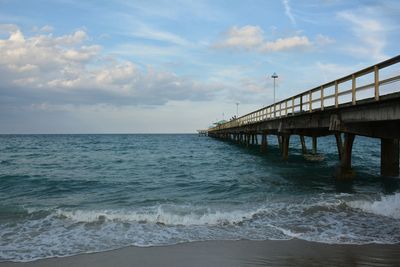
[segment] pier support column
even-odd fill
[[[278,145],[280,150],[282,151],[282,136],[278,135],[277,134]]]
[[[303,135],[298,136],[300,137],[301,146],[302,148],[302,152],[303,154],[307,154],[307,148],[305,143],[305,139]]]
[[[340,161],[342,157],[342,152],[343,144],[342,140],[341,133],[337,133],[335,135],[336,141],[338,152],[338,156]]]
[[[282,157],[284,161],[288,160],[289,145],[290,135],[283,135],[282,138]]]
[[[314,136],[312,138],[312,154],[315,155],[317,154],[317,138],[318,137]]]
[[[246,140],[247,138],[246,142],[246,146],[249,147],[250,145],[250,134],[246,134]]]
[[[268,142],[267,139],[267,133],[263,133],[262,135],[261,144],[260,150],[261,152],[265,152],[267,149]]]
[[[399,139],[381,139],[381,175],[384,176],[398,176],[399,174]]]
[[[343,146],[341,151],[341,160],[339,169],[337,174],[337,178],[340,179],[350,179],[354,177],[355,176],[355,172],[351,169],[351,160],[352,148],[355,137],[355,134],[345,133],[345,138]]]
[[[258,145],[258,135],[256,132],[255,137],[255,144]]]
[[[255,135],[253,134],[251,134],[251,144],[254,145],[255,145]]]

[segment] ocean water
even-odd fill
[[[392,244],[400,242],[400,182],[398,177],[383,177],[379,176],[380,160],[380,140],[361,137],[356,137],[353,152],[353,165],[358,176],[351,182],[336,182],[334,175],[338,161],[334,137],[318,138],[318,151],[322,157],[322,161],[312,161],[302,156],[298,137],[292,136],[289,161],[284,163],[279,155],[275,137],[271,136],[267,153],[260,153],[257,147],[247,148],[207,137],[199,137],[195,135],[0,135],[0,261],[28,261],[44,258],[108,250],[132,245],[141,246],[153,246],[205,240],[282,240],[296,238],[327,243],[365,244],[370,243]]]

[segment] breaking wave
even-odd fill
[[[400,192],[393,195],[383,196],[378,200],[362,200],[352,201],[347,204],[351,207],[362,210],[362,211],[378,215],[385,216],[397,219],[400,219]]]
[[[262,208],[251,211],[233,210],[235,211],[220,211],[207,208],[197,208],[189,206],[183,206],[179,207],[175,206],[169,207],[163,206],[159,206],[150,211],[131,211],[127,210],[123,211],[114,211],[110,210],[96,211],[74,210],[76,211],[57,210],[57,216],[64,217],[70,219],[76,222],[98,222],[105,221],[128,222],[148,223],[170,225],[168,226],[183,225],[217,225],[236,224],[252,219],[255,215],[267,212],[267,209]]]

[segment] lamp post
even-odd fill
[[[238,118],[238,107],[240,103],[238,102],[236,102],[236,118]]]
[[[270,77],[273,78],[274,81],[273,86],[274,89],[273,96],[274,101],[273,99],[274,111],[274,118],[276,114],[275,112],[276,108],[275,107],[275,84],[276,86],[275,81],[277,77],[278,79],[278,75],[274,72],[272,76]]]

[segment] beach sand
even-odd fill
[[[13,267],[35,267],[40,266],[44,267],[55,266],[62,267],[83,266],[94,267],[111,266],[115,267],[132,266],[222,266],[307,266],[400,266],[400,245],[381,245],[377,244],[365,245],[332,245],[299,240],[279,241],[255,241],[242,240],[238,241],[212,241],[196,242],[165,246],[153,247],[130,247],[104,252],[85,254],[60,258],[53,258],[24,263],[2,262],[0,267],[8,266]]]

